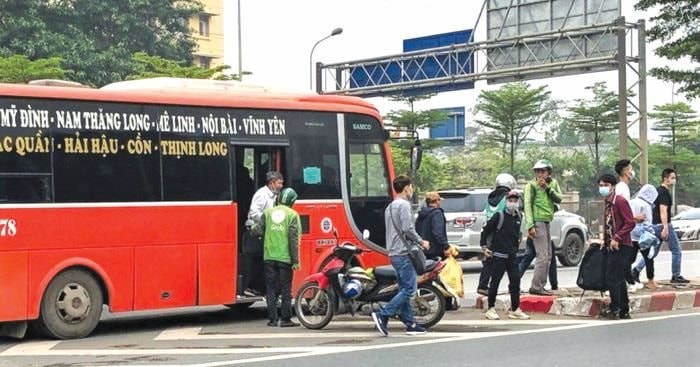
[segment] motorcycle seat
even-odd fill
[[[374,267],[374,274],[377,279],[389,279],[396,278],[396,274],[394,269],[392,265],[386,265],[382,266]],[[440,262],[430,259],[426,259],[426,271],[424,272],[429,272],[433,270]]]

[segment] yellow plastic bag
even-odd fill
[[[443,283],[451,288],[456,292],[459,297],[464,297],[463,276],[463,272],[460,265],[454,256],[455,252],[459,253],[454,246],[450,246],[450,254],[445,261],[445,266],[442,270],[439,275]]]

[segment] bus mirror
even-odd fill
[[[370,231],[366,229],[364,229],[362,233],[362,239],[365,240],[369,239],[370,235]]]
[[[415,145],[411,148],[410,165],[411,171],[413,172],[417,171],[420,167],[421,162],[422,158],[422,148],[419,140],[416,140]]]

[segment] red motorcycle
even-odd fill
[[[352,259],[364,251],[349,243],[343,243],[335,246],[331,260],[318,272],[308,276],[296,295],[294,308],[298,319],[307,329],[322,329],[331,321],[334,315],[348,313],[368,316],[392,299],[399,292],[395,271],[391,265],[377,267],[372,270],[352,265]],[[418,286],[415,297],[410,301],[416,323],[426,328],[437,324],[443,316],[447,307],[445,296],[458,297],[443,285],[438,276],[445,265],[442,261],[428,260],[425,272],[417,277]]]

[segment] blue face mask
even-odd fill
[[[609,195],[610,193],[610,187],[606,186],[601,186],[603,187],[599,187],[599,191],[600,195],[605,197]]]

